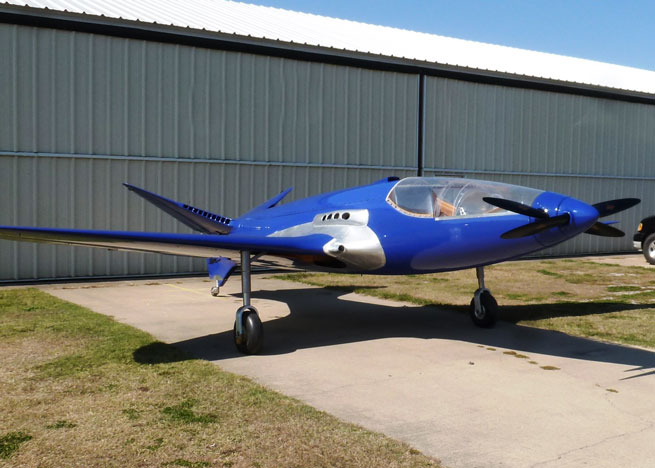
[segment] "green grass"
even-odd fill
[[[548,260],[509,262],[486,268],[486,282],[500,305],[500,319],[514,323],[559,331],[573,335],[618,343],[655,348],[655,270],[639,267],[625,267],[576,259],[556,259]],[[316,274],[300,273],[277,276],[283,279],[426,306],[434,306],[460,313],[467,313],[472,295],[478,285],[473,270],[436,274],[389,277],[370,275]]]
[[[206,462],[193,462],[179,458],[175,460],[170,462],[168,462],[163,464],[163,466],[176,466],[194,468],[200,468],[210,466],[210,463]]]
[[[77,424],[64,420],[59,420],[52,424],[46,426],[47,429],[52,429],[73,428],[77,426]]]
[[[619,286],[609,286],[605,289],[609,292],[617,292],[636,291],[640,291],[641,287],[639,286],[627,285],[623,285]]]
[[[19,449],[20,445],[32,439],[32,436],[21,431],[7,433],[0,437],[0,459],[7,459],[15,452]]]
[[[542,275],[549,276],[559,278],[562,276],[560,274],[543,269],[540,269],[536,271]],[[548,263],[551,264],[553,263]]]
[[[176,348],[157,341],[147,334],[34,289],[0,289],[0,427],[7,432],[0,434],[0,456],[4,467],[36,466],[45,468],[66,466],[107,467],[141,466],[152,467],[256,466],[263,467],[345,466],[350,467],[386,466],[409,467],[439,466],[438,462],[397,441],[346,423],[295,400],[269,390],[245,378],[222,371],[213,364],[193,359]]]
[[[165,415],[172,421],[186,424],[197,423],[206,424],[216,422],[217,418],[215,414],[196,414],[192,409],[196,402],[193,400],[186,400],[177,405],[165,407],[161,412]]]

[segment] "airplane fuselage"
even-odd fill
[[[241,218],[234,227],[235,232],[251,232],[268,237],[292,237],[309,249],[321,250],[335,262],[318,261],[315,266],[347,272],[365,272],[375,274],[403,274],[441,272],[492,264],[521,256],[564,241],[586,230],[597,221],[598,213],[592,206],[569,197],[551,192],[539,192],[532,205],[554,214],[566,211],[572,215],[572,222],[566,226],[535,235],[514,239],[502,239],[502,234],[525,223],[526,217],[506,211],[479,215],[417,216],[393,206],[389,201],[389,194],[398,181],[390,181],[323,194],[272,208],[250,218]],[[472,182],[464,179],[453,179],[457,181]]]

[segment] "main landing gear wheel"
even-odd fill
[[[643,254],[648,263],[655,264],[655,233],[648,236],[643,243],[642,250]]]
[[[476,291],[476,297],[473,298],[470,305],[470,315],[473,322],[478,326],[484,328],[489,328],[494,326],[497,318],[498,306],[495,299],[488,290],[485,289]]]
[[[470,305],[470,316],[475,325],[484,328],[489,328],[494,326],[497,318],[498,306],[496,301],[489,290],[485,288],[484,279],[484,267],[476,267],[476,274],[478,281],[479,288],[475,292],[474,297]]]
[[[256,354],[261,350],[263,343],[263,326],[255,308],[251,306],[243,306],[237,313],[237,319],[235,320],[233,333],[235,345],[240,352],[246,354]],[[241,331],[238,330],[238,326],[239,315],[241,318]]]
[[[241,251],[241,274],[242,286],[243,306],[237,309],[233,332],[235,345],[238,351],[245,354],[256,354],[262,349],[263,343],[263,326],[256,309],[251,304],[251,260],[249,251]]]

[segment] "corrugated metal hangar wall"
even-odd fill
[[[406,176],[417,174],[419,160],[419,95],[424,98],[423,174],[450,174],[503,181],[566,193],[591,202],[627,196],[644,197],[642,206],[617,217],[630,234],[642,214],[655,212],[655,203],[647,198],[655,186],[655,105],[418,75],[102,35],[0,23],[0,182],[3,189],[0,206],[0,224],[107,229],[185,232],[185,227],[122,188],[124,181],[227,216],[236,216],[290,185],[296,198],[373,181],[389,175]],[[129,254],[102,250],[0,241],[0,280],[158,274],[204,271],[203,260],[150,254]],[[559,255],[630,250],[630,238],[619,240],[582,236],[551,251]]]

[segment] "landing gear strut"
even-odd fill
[[[241,251],[241,272],[242,286],[243,306],[237,310],[234,326],[234,341],[236,346],[239,351],[245,354],[256,354],[261,350],[263,342],[263,326],[256,310],[250,303],[251,293],[251,260],[249,251]]]
[[[487,290],[484,284],[484,267],[476,267],[476,274],[478,281],[479,288],[475,291],[473,300],[471,301],[470,310],[471,319],[478,327],[488,328],[492,327],[496,321],[498,308],[496,300],[488,289]]]

